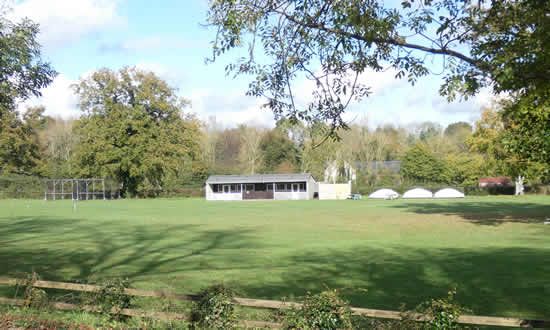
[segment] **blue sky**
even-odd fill
[[[78,116],[77,100],[68,86],[77,82],[80,77],[98,69],[105,67],[116,70],[124,66],[136,66],[142,69],[153,71],[179,90],[181,96],[191,100],[193,106],[187,111],[194,112],[203,120],[215,115],[217,123],[230,127],[243,123],[253,123],[269,126],[274,124],[273,117],[269,110],[259,108],[264,100],[245,96],[247,85],[246,77],[235,79],[226,76],[224,69],[232,57],[222,57],[213,64],[205,64],[205,58],[211,55],[210,44],[215,35],[215,30],[204,27],[208,5],[207,0],[165,0],[156,2],[140,0],[26,0],[14,2],[13,19],[26,16],[41,24],[40,40],[43,47],[43,55],[60,74],[51,86],[44,90],[42,98],[30,100],[27,104],[42,104],[46,106],[47,114],[65,117]],[[489,92],[483,92],[475,98],[466,102],[448,103],[438,95],[438,88],[441,82],[438,76],[423,77],[414,87],[403,80],[394,79],[394,72],[390,70],[383,72],[366,72],[361,79],[373,88],[374,94],[360,103],[354,104],[346,115],[347,120],[367,120],[372,125],[391,123],[404,126],[428,120],[438,122],[444,125],[458,121],[472,122],[478,118],[481,106],[489,104],[490,98]],[[306,83],[295,87],[304,95],[310,92],[310,86]]]

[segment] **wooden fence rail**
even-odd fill
[[[550,321],[546,320],[535,320],[515,318],[483,316],[465,315],[461,315],[458,322],[462,324],[513,327],[540,328],[550,328]],[[287,302],[270,300],[252,299],[235,297],[234,300],[236,305],[251,307],[273,309],[288,309],[292,307],[300,307],[302,304],[294,302]],[[86,284],[79,284],[62,282],[42,281],[34,281],[33,286],[39,288],[44,288],[76,291],[91,292],[98,290],[101,286]],[[179,294],[157,291],[150,291],[126,288],[124,294],[132,296],[166,298],[179,300],[194,301],[198,300],[199,296],[188,294]],[[189,318],[182,314],[140,311],[131,309],[123,309],[121,313],[122,315],[156,318],[168,320],[186,320]],[[402,319],[402,312],[351,307],[352,310],[355,315],[360,315],[375,318],[395,319],[398,320]],[[278,323],[245,320],[240,322],[239,326],[250,327],[278,328],[282,325]],[[52,303],[51,306],[57,309],[66,310],[71,310],[82,309],[92,311],[98,310],[95,306],[81,306],[72,304],[60,303]],[[21,279],[7,278],[0,278],[0,285],[6,285],[10,286],[21,285],[25,285],[26,281]],[[24,300],[0,298],[0,303],[18,305],[24,305]],[[407,315],[419,321],[425,321],[430,319],[423,314],[416,313],[411,313]]]

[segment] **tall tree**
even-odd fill
[[[509,164],[516,169],[515,175],[527,175],[527,179],[533,182],[547,182],[550,178],[550,89],[548,90],[521,96],[514,99],[506,100],[502,100],[502,109],[499,114],[500,114],[504,127],[499,141],[507,156]]]
[[[401,169],[401,175],[406,179],[416,182],[428,183],[437,182],[445,182],[448,180],[445,176],[445,167],[444,162],[431,152],[426,145],[422,143],[419,143],[411,148],[403,157]]]
[[[210,169],[214,169],[216,164],[216,146],[219,139],[220,129],[218,128],[215,116],[211,116],[206,123],[202,126],[201,147],[201,158],[204,164]]]
[[[422,142],[426,142],[430,139],[434,137],[438,137],[441,136],[442,132],[442,128],[440,124],[428,121],[425,122],[421,123],[420,123],[417,128],[418,132],[418,137]]]
[[[261,140],[265,130],[257,127],[243,125],[239,127],[241,134],[241,141],[239,153],[239,158],[244,166],[245,172],[249,174],[255,174],[259,169],[261,164],[262,158],[262,153],[260,147]]]
[[[282,173],[295,172],[297,160],[297,151],[294,144],[282,130],[276,128],[267,132],[263,136],[260,142],[260,150],[262,151],[263,165],[263,173]]]
[[[468,138],[472,135],[472,130],[473,130],[472,126],[468,123],[464,122],[457,122],[448,125],[444,131],[444,136],[448,138],[458,149],[459,151],[464,152],[468,150],[466,142]]]
[[[175,90],[153,73],[126,67],[115,72],[107,69],[97,71],[74,86],[83,115],[76,128],[80,138],[80,143],[75,153],[73,169],[78,175],[85,177],[103,176],[118,179],[122,184],[122,192],[127,195],[143,194],[146,187],[156,190],[161,190],[167,173],[181,168],[185,159],[196,159],[199,153],[199,128],[192,122],[189,126],[182,111],[189,102],[178,97]]]
[[[47,117],[44,129],[39,132],[39,138],[42,150],[42,154],[45,159],[45,164],[44,175],[54,178],[71,177],[71,161],[74,150],[78,143],[78,136],[72,132],[75,125],[75,120],[71,119],[55,118]]]
[[[241,172],[239,161],[239,154],[241,141],[239,129],[235,128],[222,130],[217,140],[215,148],[216,156],[216,163],[215,172],[226,174],[236,174]]]
[[[38,146],[35,136],[35,123],[41,120],[43,109],[30,109],[22,117],[17,111],[17,105],[28,98],[41,95],[40,89],[49,85],[57,74],[50,64],[41,60],[41,49],[37,39],[39,31],[39,26],[26,18],[18,23],[14,23],[3,17],[4,11],[0,15],[0,137],[0,173],[14,172],[23,173],[37,172],[36,166],[39,159]]]

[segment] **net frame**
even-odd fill
[[[46,188],[44,192],[44,200],[59,200],[70,199],[74,201],[104,199],[116,199],[120,198],[120,191],[118,183],[111,179],[99,178],[73,178],[69,179],[65,178],[61,178],[57,179],[49,179],[45,180]]]

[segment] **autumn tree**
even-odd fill
[[[457,122],[448,125],[444,131],[444,136],[450,140],[450,142],[454,144],[460,152],[464,152],[468,150],[467,142],[468,138],[472,135],[473,129],[472,125],[468,123],[464,122]]]
[[[161,190],[168,171],[176,171],[182,168],[185,159],[197,159],[199,152],[199,128],[195,125],[192,117],[188,118],[182,111],[189,102],[176,96],[176,90],[151,72],[145,72],[135,68],[126,67],[116,71],[102,69],[81,80],[74,88],[79,98],[79,105],[83,115],[75,129],[81,141],[75,152],[73,171],[80,177],[110,177],[121,181],[123,194],[131,196],[138,194],[144,194],[146,189]]]
[[[239,154],[239,158],[243,165],[245,172],[249,174],[255,174],[260,169],[262,161],[262,151],[260,147],[261,140],[264,133],[264,130],[260,128],[252,126],[241,125],[239,128],[240,132],[240,138],[241,140]]]
[[[202,133],[200,143],[201,155],[201,159],[207,168],[214,169],[216,164],[216,145],[218,141],[219,137],[219,132],[220,130],[217,124],[215,116],[211,116],[202,126],[201,129]]]
[[[69,119],[46,117],[44,128],[38,132],[42,155],[45,159],[44,170],[44,175],[54,178],[72,177],[71,168],[71,162],[75,148],[78,144],[78,135],[74,134],[73,130],[76,120],[74,119]]]
[[[241,140],[240,133],[238,128],[227,128],[220,132],[216,141],[215,151],[216,155],[215,161],[216,165],[214,170],[218,173],[229,174],[237,174],[241,173],[239,158],[239,154],[241,147]]]

